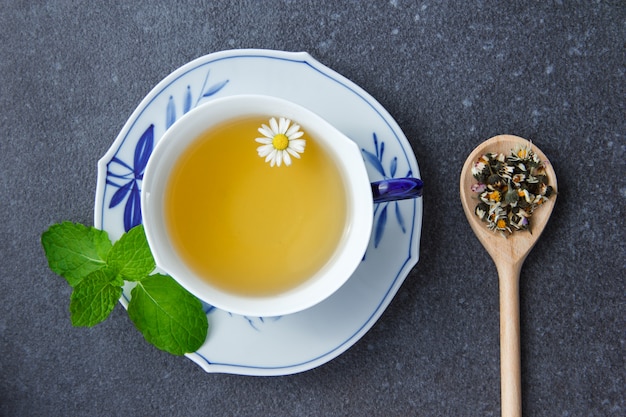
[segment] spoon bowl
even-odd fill
[[[471,190],[471,186],[476,182],[471,171],[474,164],[484,153],[501,153],[508,155],[512,149],[530,144],[528,140],[512,135],[500,135],[491,138],[481,144],[470,153],[462,169],[460,179],[460,197],[466,217],[478,239],[490,255],[496,266],[499,278],[500,319],[501,411],[503,417],[521,416],[521,380],[519,302],[519,278],[522,264],[544,230],[556,202],[557,188],[557,181],[555,172],[544,153],[533,144],[532,149],[544,164],[549,186],[553,187],[553,195],[543,204],[534,211],[530,219],[530,231],[515,231],[506,238],[488,229],[487,224],[475,214],[475,207],[479,201],[476,193]]]

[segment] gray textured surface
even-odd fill
[[[521,273],[523,407],[527,416],[626,416],[626,267],[624,221],[626,202],[625,78],[626,6],[620,1],[495,2],[315,1],[176,2],[142,1],[103,5],[97,2],[9,1],[0,7],[0,207],[4,218],[0,227],[0,416],[225,415],[274,416],[280,415],[499,416],[498,309],[496,270],[465,222],[458,198],[458,174],[468,153],[479,142],[498,133],[512,133],[534,140],[551,159],[559,179],[560,193],[552,220]],[[412,143],[426,184],[421,259],[380,321],[351,349],[326,365],[299,375],[266,378],[207,374],[190,361],[158,351],[144,342],[119,305],[106,322],[91,329],[72,328],[68,316],[69,286],[48,270],[38,238],[50,224],[66,219],[91,224],[97,163],[141,99],[165,75],[196,57],[219,50],[248,47],[305,51],[366,89],[390,111]]]

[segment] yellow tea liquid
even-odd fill
[[[331,257],[344,233],[347,207],[344,186],[337,168],[331,158],[304,128],[306,147],[300,159],[292,158],[291,166],[272,167],[257,155],[255,138],[262,136],[257,130],[263,123],[268,124],[268,118],[260,117],[226,122],[200,136],[184,153],[173,169],[166,191],[165,215],[168,228],[178,254],[190,268],[212,284],[230,292],[249,295],[269,295],[285,291],[300,284],[322,267]]]

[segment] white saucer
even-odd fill
[[[141,221],[139,197],[143,171],[154,145],[177,118],[198,104],[217,97],[239,94],[264,94],[285,98],[309,108],[333,124],[361,147],[371,181],[408,176],[419,177],[419,169],[411,146],[395,121],[377,101],[357,85],[303,53],[263,50],[231,50],[206,55],[183,66],[161,81],[142,101],[125,125],[106,155],[99,161],[95,208],[95,226],[107,231],[112,240],[116,240],[128,229]],[[422,218],[422,200],[418,199],[376,204],[372,238],[362,264],[344,286],[330,298],[308,310],[278,318],[243,317],[206,306],[210,329],[206,342],[198,351],[187,356],[207,371],[247,375],[285,375],[309,370],[330,361],[356,343],[373,325],[382,314],[408,274],[418,261]],[[126,288],[120,302],[126,307],[131,288]]]

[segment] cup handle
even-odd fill
[[[393,179],[388,179],[371,183],[373,197],[374,203],[378,203],[422,197],[423,183],[419,178],[395,178]]]

